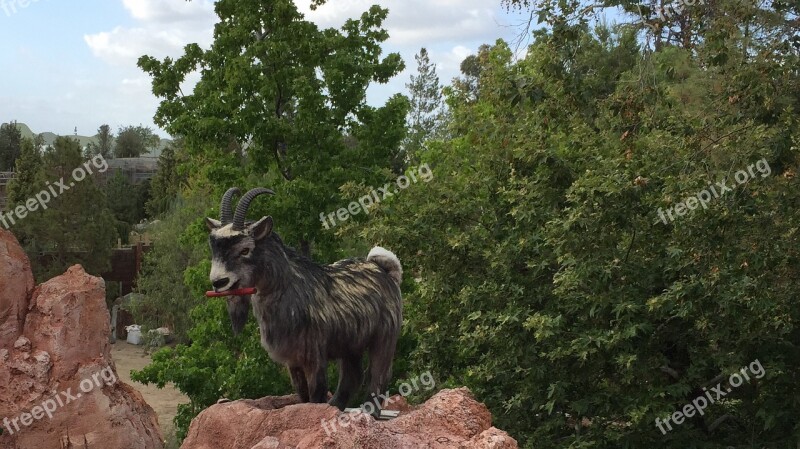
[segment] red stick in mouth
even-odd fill
[[[206,292],[205,296],[210,298],[215,297],[240,296],[245,296],[255,294],[258,290],[255,288],[242,288],[240,289],[230,290],[222,292],[208,291]]]

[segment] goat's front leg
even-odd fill
[[[326,374],[327,363],[322,363],[306,368],[308,386],[308,390],[310,394],[310,402],[315,403],[323,403],[327,402],[328,389],[327,382],[327,372]]]
[[[305,403],[309,402],[310,397],[309,392],[309,387],[306,378],[306,376],[302,368],[298,367],[289,367],[291,381],[296,393],[300,398],[301,402]]]

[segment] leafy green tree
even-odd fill
[[[46,279],[64,272],[69,266],[80,263],[90,273],[100,275],[110,267],[110,255],[117,236],[113,216],[107,206],[105,194],[96,184],[94,177],[88,174],[84,177],[79,173],[86,173],[79,143],[68,137],[58,137],[53,146],[48,148],[41,158],[41,175],[37,174],[39,162],[32,145],[24,145],[25,152],[19,166],[27,171],[15,180],[10,187],[13,194],[13,208],[22,207],[26,213],[24,217],[17,216],[20,228],[12,228],[13,232],[17,233],[29,255],[37,279]],[[33,211],[26,202],[39,195],[43,200]],[[73,177],[77,170],[79,177]],[[92,167],[94,173],[99,169]]]
[[[479,95],[479,82],[482,68],[489,50],[491,46],[484,44],[480,46],[477,54],[468,56],[460,63],[460,71],[462,76],[454,80],[452,88],[458,89],[461,92],[468,98],[475,101]],[[445,91],[449,90],[452,87],[446,87]]]
[[[131,224],[137,223],[139,215],[136,210],[136,197],[132,194],[133,186],[125,175],[120,171],[116,171],[106,185],[106,192],[109,202],[109,207],[116,219]]]
[[[148,217],[146,205],[152,200],[152,179],[144,179],[134,186],[134,195],[136,199],[135,206],[135,215],[136,223],[141,223],[147,220]]]
[[[540,0],[501,0],[502,4],[511,9],[528,10],[537,21],[552,26],[556,35],[563,33],[572,34],[572,25],[585,25],[607,13],[614,14],[624,27],[639,34],[647,45],[659,50],[669,46],[678,46],[687,50],[699,47],[705,47],[714,54],[712,63],[720,62],[737,53],[741,55],[756,54],[758,48],[779,53],[795,51],[800,41],[797,31],[800,3],[789,1],[742,2],[734,0],[709,2],[703,1],[619,0],[591,3],[575,1]]]
[[[383,108],[376,109],[365,104],[366,90],[372,81],[385,82],[404,67],[398,54],[390,54],[382,59],[380,45],[388,36],[380,26],[388,11],[374,6],[358,20],[348,20],[341,30],[319,30],[315,24],[302,19],[293,2],[286,0],[263,2],[252,0],[228,0],[215,4],[221,21],[215,32],[215,41],[210,50],[204,51],[195,45],[187,46],[185,55],[175,61],[168,58],[162,62],[150,57],[140,58],[139,65],[153,76],[153,92],[163,99],[156,115],[156,123],[174,135],[184,136],[191,152],[203,151],[210,146],[221,148],[241,148],[247,172],[263,175],[268,184],[286,193],[271,201],[271,211],[277,219],[285,218],[295,223],[287,240],[299,242],[299,249],[309,255],[312,237],[320,231],[319,213],[339,206],[341,198],[334,194],[342,184],[355,179],[373,183],[384,178],[375,175],[371,168],[397,153],[399,136],[391,132],[397,129],[397,115],[404,116],[407,102],[402,96],[393,97]],[[195,68],[205,73],[191,95],[181,95],[180,81]],[[354,148],[346,148],[343,133],[361,137]],[[232,184],[231,172],[217,180],[224,187]],[[390,121],[386,126],[373,122],[378,115]],[[236,76],[226,75],[232,67],[236,67]]]
[[[118,158],[135,158],[153,151],[158,148],[161,139],[148,127],[141,126],[129,126],[121,128],[118,132],[115,144],[114,152],[114,156]]]
[[[145,208],[148,216],[154,218],[160,217],[171,209],[179,193],[186,182],[186,175],[180,172],[179,165],[183,156],[183,143],[181,139],[167,146],[163,151],[158,162],[158,168],[154,176],[151,181],[151,196],[146,203]]]
[[[0,171],[14,171],[15,163],[21,152],[21,133],[15,121],[8,123],[0,124]]]
[[[12,204],[21,204],[38,193],[45,184],[42,168],[43,164],[42,155],[36,147],[33,140],[24,138],[21,141],[21,150],[19,158],[16,161],[15,167],[16,177],[8,184],[8,201]]]
[[[419,152],[423,150],[425,142],[429,139],[440,137],[444,126],[444,104],[442,90],[436,70],[436,65],[431,62],[426,48],[423,47],[415,57],[417,64],[417,74],[411,76],[410,82],[406,84],[410,94],[410,108],[407,123],[408,135],[403,143],[403,157],[411,161],[419,161]]]
[[[135,185],[131,184],[128,178],[120,171],[116,171],[107,183],[105,187],[109,207],[115,219],[117,232],[125,245],[129,242],[130,233],[135,225],[142,221],[145,217],[145,207],[149,190],[149,183],[143,183],[139,185]]]
[[[728,59],[723,66],[708,67],[703,56],[719,50],[667,48],[655,53],[642,51],[634,30],[620,32],[576,26],[537,33],[525,59],[514,63],[509,47],[500,41],[475,60],[476,85],[457,84],[448,89],[454,139],[431,143],[427,157],[436,178],[413,194],[394,197],[373,210],[365,228],[343,229],[350,237],[383,242],[404,257],[406,272],[418,282],[406,291],[407,331],[416,337],[411,370],[431,369],[442,387],[466,384],[491,408],[496,424],[531,448],[643,448],[795,447],[798,440],[793,382],[798,375],[796,324],[799,320],[798,225],[800,134],[797,53],[763,53]],[[736,389],[724,399],[663,435],[655,423],[678,410],[757,359],[767,372]],[[659,215],[724,178],[738,187],[695,211],[663,222]],[[740,186],[733,178],[748,167],[756,173]]]
[[[110,159],[113,157],[114,143],[114,137],[109,125],[103,124],[98,128],[98,132],[95,136],[96,142],[92,142],[88,145],[87,152],[87,157],[91,157],[97,155],[102,155],[104,159]]]
[[[21,142],[21,150],[19,158],[17,158],[15,168],[15,178],[10,181],[7,187],[7,196],[8,212],[12,211],[14,205],[26,203],[28,199],[35,198],[35,194],[39,192],[45,184],[42,156],[32,139],[23,138]],[[25,245],[30,237],[36,234],[36,220],[20,220],[14,224],[12,230],[21,244]]]
[[[187,311],[201,304],[184,282],[184,273],[187,267],[202,263],[208,256],[205,245],[185,239],[186,225],[207,211],[205,194],[188,192],[180,201],[181,207],[171,208],[161,215],[158,223],[151,226],[151,236],[156,243],[150,251],[146,253],[137,288],[144,296],[133,312],[138,322],[151,328],[167,326],[181,343],[186,343],[189,339],[188,333],[193,323]]]

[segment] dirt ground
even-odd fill
[[[173,419],[176,414],[178,404],[190,402],[188,398],[170,384],[161,389],[153,385],[145,385],[132,381],[130,377],[131,370],[140,370],[150,362],[150,357],[144,353],[142,346],[131,345],[125,341],[117,341],[112,347],[112,357],[115,363],[119,379],[132,386],[142,394],[145,400],[156,412],[162,432],[167,439],[173,430]]]

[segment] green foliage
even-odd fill
[[[15,179],[9,183],[7,195],[10,204],[20,204],[25,202],[29,198],[33,197],[41,188],[45,184],[42,167],[43,163],[42,156],[31,139],[22,139],[21,144],[21,152],[15,163]]]
[[[755,1],[721,0],[712,2],[700,1],[614,0],[602,2],[589,3],[576,0],[500,0],[508,9],[529,10],[531,19],[551,27],[555,35],[562,35],[567,39],[576,40],[578,35],[574,33],[574,25],[583,26],[612,14],[618,23],[628,31],[638,33],[649,49],[651,45],[658,51],[671,46],[678,46],[687,50],[703,47],[714,56],[707,62],[714,64],[724,64],[729,58],[752,54],[759,49],[783,54],[797,49],[800,39],[797,33],[797,18],[800,13],[800,4],[795,1]]]
[[[190,311],[191,319],[198,324],[189,333],[191,345],[179,345],[174,348],[164,348],[154,353],[152,363],[139,372],[135,371],[131,374],[132,380],[161,387],[170,382],[190,397],[192,403],[179,405],[178,413],[174,421],[179,439],[185,438],[191,419],[204,409],[224,397],[232,400],[285,394],[292,389],[284,369],[270,360],[265,351],[260,347],[257,328],[254,322],[249,322],[241,336],[232,337],[223,298],[201,304]]]
[[[150,184],[148,181],[135,186],[131,184],[127,177],[120,171],[116,171],[113,176],[109,179],[105,187],[108,203],[116,221],[116,228],[120,237],[124,244],[128,244],[131,231],[135,225],[142,221],[145,217],[145,204],[148,199]]]
[[[114,154],[115,158],[135,158],[145,154],[149,153],[158,148],[161,139],[156,135],[150,127],[140,126],[130,126],[124,127],[119,130],[115,141]]]
[[[411,162],[418,162],[426,141],[433,138],[441,138],[443,133],[445,114],[442,90],[436,71],[436,65],[431,62],[427,50],[423,47],[415,57],[417,64],[417,74],[411,76],[410,82],[406,85],[410,94],[410,107],[407,122],[408,134],[404,140],[402,147],[404,160],[400,162],[400,168]]]
[[[16,122],[4,123],[0,125],[0,171],[14,171],[15,164],[17,159],[20,155],[21,149],[21,143],[22,137],[21,132],[17,126]]]
[[[98,128],[98,132],[95,136],[95,141],[90,142],[87,146],[86,151],[86,157],[90,158],[97,155],[101,155],[105,159],[111,159],[113,155],[113,151],[114,137],[109,125],[103,124]]]
[[[476,85],[457,83],[448,91],[455,139],[431,144],[426,157],[436,175],[432,183],[383,203],[371,213],[365,229],[347,228],[368,241],[380,241],[400,254],[409,277],[419,278],[415,289],[406,293],[407,330],[418,342],[411,355],[411,372],[430,370],[446,385],[467,385],[492,409],[496,424],[532,448],[749,447],[794,447],[798,438],[791,382],[797,377],[798,263],[798,215],[790,212],[798,206],[799,141],[797,56],[751,58],[715,69],[704,66],[692,53],[676,49],[643,55],[633,34],[575,27],[570,34],[539,32],[525,59],[514,63],[509,48],[500,41],[471,62],[478,65]],[[737,389],[727,399],[663,436],[654,421],[680,409],[721,373],[726,377],[758,358],[768,374]],[[771,166],[771,176],[757,177],[702,208],[664,225],[657,213],[715,183],[764,158]]]
[[[163,151],[159,159],[156,173],[150,182],[151,186],[151,196],[146,203],[145,208],[148,216],[152,218],[157,218],[170,211],[174,204],[174,201],[185,184],[187,177],[179,172],[179,164],[183,157],[183,142],[180,140],[167,146]]]
[[[8,185],[13,209],[19,207],[25,210],[24,219],[18,216],[12,230],[23,245],[31,260],[32,267],[37,279],[47,279],[63,272],[72,264],[81,264],[90,274],[99,275],[110,268],[110,257],[117,235],[114,225],[114,219],[108,207],[105,193],[97,186],[93,174],[100,170],[84,160],[79,143],[68,137],[58,137],[52,147],[48,147],[41,157],[31,142],[25,141],[21,158],[17,162],[22,173]],[[50,200],[44,202],[46,209],[37,204],[33,211],[28,203],[43,191]],[[59,187],[59,183],[63,184],[66,188]]]
[[[184,342],[189,341],[188,332],[192,324],[188,311],[198,304],[197,297],[192,295],[184,280],[184,273],[187,267],[197,265],[209,258],[206,241],[183,238],[187,223],[191,223],[204,214],[208,200],[207,195],[191,194],[187,198],[180,201],[181,206],[166,214],[158,224],[152,225],[150,232],[153,239],[156,243],[145,256],[140,277],[137,284],[139,292],[145,296],[135,303],[132,312],[137,322],[151,328],[168,327],[179,341]]]

